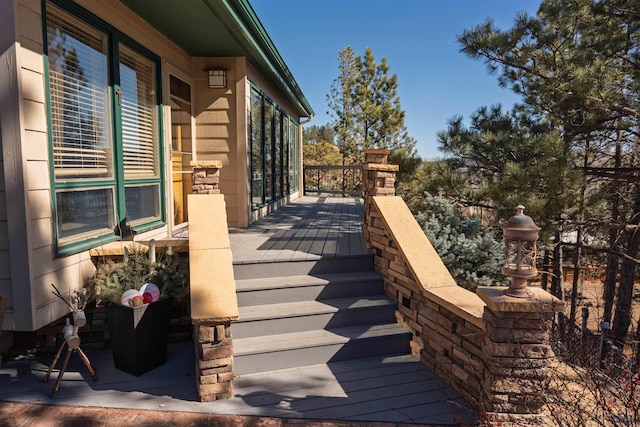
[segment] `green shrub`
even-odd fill
[[[425,196],[416,219],[459,286],[472,290],[479,286],[508,286],[509,280],[501,271],[504,260],[503,244],[495,239],[491,232],[483,228],[478,218],[464,218],[451,202],[439,197]]]
[[[160,290],[160,299],[172,297],[178,300],[184,300],[189,294],[189,279],[188,264],[186,259],[182,259],[168,246],[164,251],[160,251],[155,263],[151,264],[146,250],[141,248],[135,248],[129,253],[127,262],[115,262],[111,260],[107,260],[98,266],[94,275],[86,284],[90,294],[94,296],[98,302],[113,302],[120,303],[121,297],[124,292],[131,289],[138,290],[146,283],[154,283]]]

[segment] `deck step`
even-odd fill
[[[371,270],[365,271],[342,273],[329,273],[313,275],[296,275],[236,280],[236,286],[239,306],[274,304],[285,302],[291,302],[333,299],[371,295],[383,295],[383,280],[379,274]]]
[[[306,259],[243,261],[234,264],[240,320],[234,323],[232,329],[234,340],[234,370],[238,375],[380,356],[409,354],[410,333],[396,323],[397,303],[384,295],[384,278],[374,271],[372,255],[320,258],[308,253]]]
[[[355,297],[317,301],[302,301],[240,307],[240,321],[234,323],[233,330],[234,338],[242,338],[267,335],[276,331],[283,333],[301,332],[317,329],[329,329],[347,326],[394,322],[395,316],[396,303],[388,297],[380,295],[375,295],[364,297]]]
[[[405,354],[409,352],[410,333],[395,323],[372,325],[362,325],[331,329],[268,335],[257,337],[234,339],[234,369],[237,375],[304,366],[379,356],[388,356]]]
[[[257,278],[278,277],[296,275],[315,275],[329,273],[344,273],[358,271],[370,271],[373,267],[373,255],[368,254],[359,256],[332,257],[308,256],[303,259],[284,261],[266,259],[251,261],[234,262],[233,266],[235,279],[240,280]]]

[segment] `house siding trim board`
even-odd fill
[[[24,308],[30,307],[32,302],[29,289],[17,285],[29,283],[30,275],[28,259],[29,247],[29,237],[27,197],[25,191],[28,180],[25,169],[27,165],[23,155],[22,142],[25,138],[26,126],[24,115],[25,105],[24,95],[26,91],[22,87],[22,74],[24,70],[21,60],[27,45],[32,45],[22,30],[28,17],[33,14],[28,4],[14,0],[0,0],[0,8],[3,12],[0,23],[0,127],[2,134],[2,168],[4,185],[3,198],[4,206],[0,206],[0,215],[3,215],[7,230],[5,246],[6,250],[2,251],[0,262],[8,265],[9,274],[4,273],[10,280],[11,285],[3,328],[13,328],[17,324],[22,324],[29,328],[35,324],[32,311]]]

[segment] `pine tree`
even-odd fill
[[[543,0],[536,16],[519,15],[511,29],[498,30],[490,20],[464,32],[459,39],[463,52],[486,63],[490,71],[498,74],[499,83],[522,95],[526,109],[532,117],[544,118],[560,133],[562,145],[556,169],[551,169],[564,195],[568,192],[567,180],[575,169],[581,169],[583,179],[603,181],[599,185],[613,189],[609,195],[600,199],[609,202],[609,214],[591,218],[591,223],[608,232],[610,241],[605,294],[605,314],[609,317],[613,303],[616,272],[620,272],[612,332],[612,338],[624,343],[629,326],[640,235],[637,228],[640,216],[640,195],[637,164],[639,159],[640,125],[640,0]],[[589,206],[588,197],[586,203],[576,208],[567,202],[555,221],[560,225],[584,215]],[[557,243],[562,232],[559,228],[556,233]],[[595,235],[599,230],[590,230]]]
[[[361,164],[364,159],[364,150],[370,148],[388,149],[400,153],[405,157],[416,157],[415,140],[409,136],[404,121],[405,114],[400,105],[400,101],[397,95],[398,79],[396,74],[390,75],[389,67],[384,57],[379,64],[375,59],[371,49],[367,48],[364,56],[356,56],[351,46],[339,51],[338,67],[340,73],[333,83],[328,98],[329,106],[332,110],[333,124],[338,146],[344,158],[345,164]]]
[[[462,206],[471,206],[495,211],[494,217],[508,218],[514,213],[514,207],[520,204],[525,205],[528,213],[544,228],[551,227],[556,217],[562,213],[566,206],[574,203],[575,188],[579,180],[575,173],[567,172],[562,154],[562,138],[549,123],[532,121],[525,112],[504,112],[498,104],[490,108],[482,107],[472,114],[470,126],[464,126],[462,116],[451,119],[447,129],[438,133],[440,148],[446,155],[444,160],[431,165],[432,176],[425,188],[433,194],[445,193]]]

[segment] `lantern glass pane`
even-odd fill
[[[505,268],[516,269],[517,267],[518,245],[517,241],[510,240],[505,242]]]
[[[526,241],[522,241],[522,269],[532,269],[535,265],[535,242],[524,240]]]

